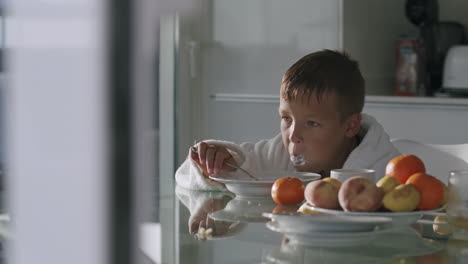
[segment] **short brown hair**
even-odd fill
[[[361,112],[364,104],[365,88],[365,83],[360,71],[359,66],[357,61],[351,59],[346,53],[337,51],[327,50],[323,50],[306,55],[291,66],[286,72],[283,77],[280,94],[281,98],[287,101],[301,99],[309,99],[314,91],[319,102],[325,92],[331,92],[336,94],[338,102],[339,111],[343,120],[352,114]]]

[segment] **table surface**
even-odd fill
[[[194,191],[177,187],[173,195],[160,200],[160,219],[163,241],[167,242],[162,249],[162,263],[326,263],[468,263],[468,241],[455,240],[448,235],[442,235],[435,232],[432,224],[416,224],[373,235],[366,239],[356,236],[356,241],[346,239],[348,235],[339,235],[332,239],[318,240],[311,235],[312,243],[302,244],[287,237],[283,234],[270,230],[267,226],[268,219],[261,216],[262,212],[271,212],[279,207],[270,199],[255,199],[234,197],[231,193]],[[213,234],[205,237],[204,232],[199,232],[200,227],[212,230]],[[293,206],[282,210],[295,210],[299,206]],[[175,245],[172,249],[168,244]]]

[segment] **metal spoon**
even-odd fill
[[[224,164],[230,167],[237,169],[241,171],[253,179],[257,181],[258,181],[258,178],[257,178],[250,173],[246,170],[234,164],[230,163],[226,161],[225,160]],[[196,146],[192,146],[191,149],[191,151],[198,154],[198,148]]]

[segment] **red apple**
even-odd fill
[[[339,202],[341,206],[345,211],[368,212],[375,211],[381,207],[384,194],[382,190],[376,186],[374,182],[364,177],[359,176],[355,176],[350,178],[343,182],[338,194]]]
[[[304,196],[307,201],[310,205],[322,208],[329,209],[339,209],[338,192],[338,188],[331,183],[326,181],[320,180],[316,180],[318,181],[313,181],[307,184],[304,192]]]

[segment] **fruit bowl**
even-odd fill
[[[384,235],[390,233],[389,229],[365,231],[361,232],[359,231],[353,232],[299,232],[293,229],[283,229],[277,221],[271,221],[266,223],[267,228],[275,232],[281,233],[287,237],[292,243],[305,245],[313,247],[329,248],[344,247],[354,247],[357,245],[361,245],[375,239],[380,235]]]
[[[433,210],[415,211],[407,212],[351,212],[340,210],[334,210],[317,207],[312,206],[306,203],[302,206],[307,210],[328,214],[348,216],[370,216],[387,217],[392,219],[392,226],[405,226],[413,224],[417,222],[424,214],[429,213],[436,212],[442,210],[442,208],[438,208]]]
[[[259,172],[253,173],[259,180],[254,180],[240,172],[232,172],[214,175],[212,175],[208,178],[223,183],[229,191],[239,196],[246,197],[262,197],[271,196],[271,189],[274,183],[278,178],[285,177],[297,177],[305,184],[311,181],[320,179],[320,175],[315,173],[288,171],[263,171]]]
[[[299,233],[322,232],[338,232],[342,233],[363,232],[369,232],[379,230],[387,229],[392,220],[390,218],[382,217],[375,217],[361,216],[357,217],[323,214],[310,215],[299,213],[263,213],[263,216],[270,218],[272,221],[277,222],[279,226],[283,231]]]

